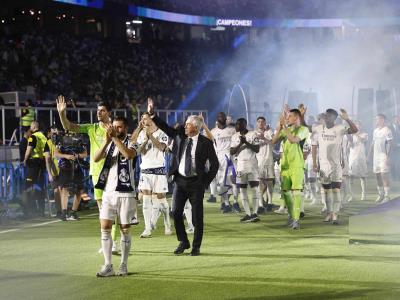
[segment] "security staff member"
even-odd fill
[[[22,132],[26,132],[30,127],[32,122],[35,120],[35,112],[33,108],[32,107],[32,101],[31,99],[27,99],[25,102],[24,107],[21,111],[20,125],[22,129]]]
[[[28,144],[23,163],[27,168],[26,187],[22,197],[25,211],[28,217],[33,211],[37,211],[40,215],[44,215],[44,207],[43,180],[43,176],[45,169],[44,149],[47,142],[47,138],[43,133],[39,131],[39,123],[35,121],[30,124],[30,129],[32,132],[32,136],[28,138]],[[39,189],[35,188],[34,184],[38,185]],[[36,200],[38,204],[36,207]]]

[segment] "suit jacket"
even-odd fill
[[[398,125],[394,126],[392,123],[389,128],[392,132],[393,136],[393,146],[395,147],[399,147],[400,145],[400,126]]]
[[[213,144],[209,139],[201,135],[199,136],[196,148],[195,157],[196,172],[200,180],[204,185],[205,188],[207,188],[218,172],[219,164]],[[187,137],[185,133],[183,125],[176,129],[171,127],[163,120],[157,116],[153,116],[153,120],[157,127],[164,131],[168,136],[174,140],[172,151],[173,155],[173,160],[169,172],[169,176],[174,175],[178,175],[178,171],[179,163],[181,159]],[[206,165],[207,159],[210,163],[207,171]]]

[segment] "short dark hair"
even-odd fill
[[[128,127],[128,122],[127,118],[126,118],[122,116],[116,116],[113,121],[118,121],[123,122],[125,127]]]
[[[247,120],[244,118],[241,118],[237,119],[236,123],[243,122],[246,124],[247,124]]]
[[[104,106],[109,113],[110,111],[111,113],[112,109],[109,103],[102,101],[98,103],[97,106],[97,107]]]
[[[299,109],[296,108],[292,109],[288,112],[293,113],[300,117],[301,115],[301,113]]]
[[[331,114],[335,115],[336,118],[338,116],[338,112],[336,110],[332,109],[327,109],[326,111],[327,115],[328,113]]]
[[[265,117],[261,116],[259,116],[258,118],[257,116],[257,121],[260,119],[264,120],[265,121],[266,121]]]
[[[384,119],[384,120],[388,119],[385,117],[387,116],[381,113],[380,113],[376,115],[378,116],[376,117],[380,117]]]

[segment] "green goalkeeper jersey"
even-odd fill
[[[89,136],[90,144],[90,175],[99,176],[100,173],[104,164],[105,159],[103,159],[98,162],[94,162],[94,156],[95,152],[99,149],[104,141],[106,133],[106,129],[102,128],[99,123],[92,124],[79,124],[79,133],[85,133]]]
[[[291,134],[296,137],[300,139],[300,143],[291,143],[288,139],[286,134],[283,129],[280,133],[280,137],[282,140],[282,145],[281,143],[282,150],[280,162],[280,166],[281,170],[286,170],[290,168],[304,168],[304,159],[302,146],[309,135],[309,131],[307,127],[303,126],[296,127],[291,125],[288,129]]]

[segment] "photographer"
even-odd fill
[[[83,168],[86,168],[86,163],[83,159],[87,157],[87,152],[86,148],[82,143],[79,135],[73,134],[66,134],[64,135],[60,134],[56,136],[56,146],[54,154],[59,160],[59,168],[60,170],[58,183],[61,190],[61,210],[62,208],[61,220],[65,221],[70,220],[78,220],[79,218],[77,212],[81,199],[81,195],[83,191],[84,179]],[[74,201],[72,206],[72,210],[68,216],[67,212],[68,206],[68,198],[71,194],[75,196]]]

